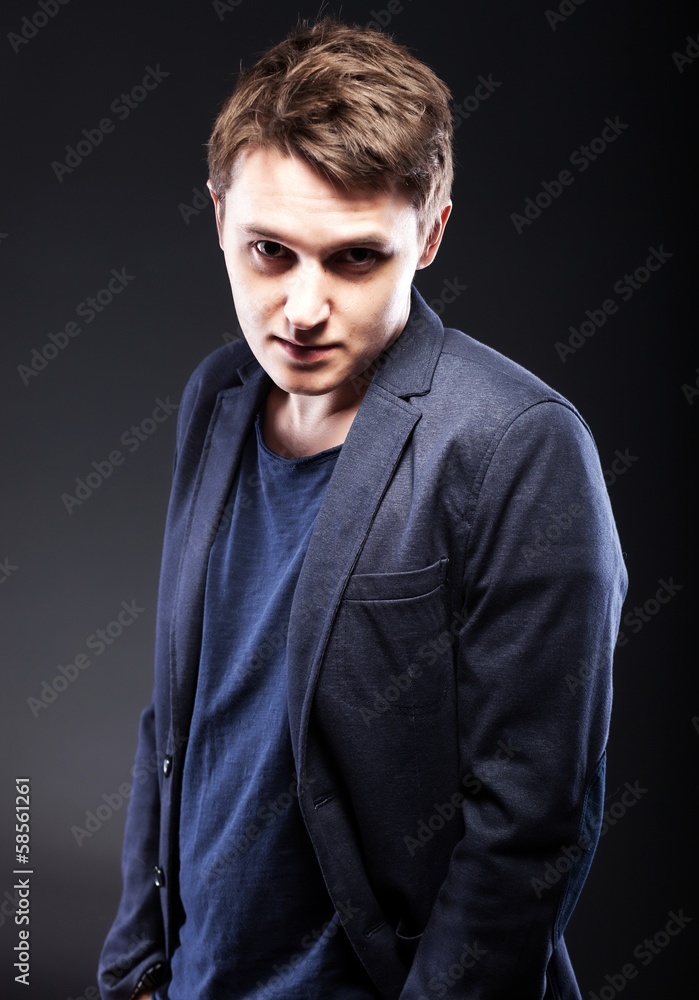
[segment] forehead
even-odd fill
[[[347,190],[331,183],[302,159],[267,148],[253,148],[243,153],[235,167],[231,184],[226,194],[225,225],[241,233],[251,232],[288,234],[290,238],[304,241],[311,238],[323,241],[346,241],[372,233],[389,243],[417,239],[417,213],[408,196],[396,191],[380,191],[360,186]]]

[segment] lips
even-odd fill
[[[276,337],[275,339],[280,345],[287,355],[291,357],[293,360],[311,362],[322,360],[327,357],[335,349],[335,345],[310,345],[306,346],[282,338]]]

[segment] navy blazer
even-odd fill
[[[480,1000],[572,1000],[580,996],[562,936],[591,863],[601,825],[613,655],[627,578],[596,449],[587,426],[570,403],[523,368],[442,322],[413,288],[410,318],[401,336],[381,357],[344,443],[314,528],[294,597],[288,635],[289,715],[302,815],[343,928],[383,999],[414,1000],[448,996]],[[137,989],[165,981],[182,917],[178,891],[178,823],[182,776],[198,671],[207,560],[247,434],[272,382],[242,340],[212,353],[192,374],[180,403],[175,471],[165,536],[158,610],[153,703],[142,715],[123,849],[123,896],[100,959],[99,980],[104,1000],[127,1000]]]

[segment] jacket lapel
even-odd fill
[[[231,486],[241,455],[243,444],[270,384],[263,370],[254,362],[239,371],[245,380],[242,385],[219,392],[212,414],[197,474],[189,520],[186,531],[171,630],[171,692],[174,732],[188,732],[192,714],[199,664],[206,579],[210,549],[225,508]]]
[[[305,749],[303,735],[307,729],[311,704],[324,648],[343,592],[352,569],[359,556],[377,508],[411,432],[420,417],[420,411],[380,390],[368,394],[354,419],[339,456],[314,528],[295,591],[291,614],[287,647],[287,666],[290,725],[298,774],[303,772]]]
[[[405,402],[405,398],[428,393],[443,341],[443,325],[413,288],[410,319],[399,339],[379,359],[376,371],[344,443],[316,521],[298,581],[291,612],[287,645],[289,720],[298,775],[305,771],[306,743],[311,707],[325,648],[345,588],[400,457],[421,414],[419,406]]]

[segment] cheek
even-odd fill
[[[389,285],[379,287],[369,290],[368,294],[362,295],[358,306],[361,325],[365,328],[367,337],[375,340],[395,332],[396,325],[400,323],[404,316],[409,294],[409,285],[404,289],[392,281]]]
[[[253,323],[263,317],[268,317],[274,309],[270,286],[260,281],[258,276],[235,269],[229,271],[229,277],[235,308],[240,320],[244,325],[244,318]]]

